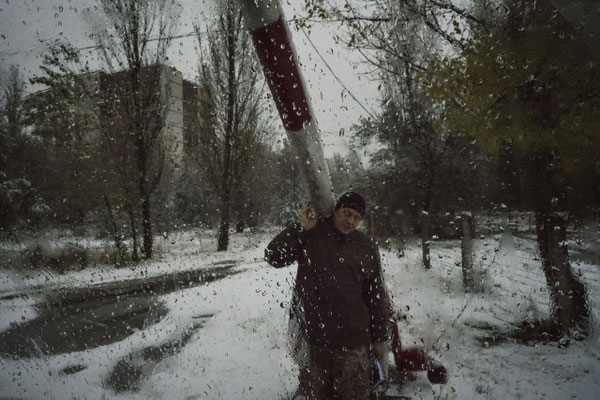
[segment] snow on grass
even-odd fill
[[[24,276],[14,270],[0,270],[0,296],[9,297],[15,293],[21,293],[25,291],[34,293],[51,291],[65,287],[74,288],[102,284],[115,281],[164,275],[170,273],[212,267],[216,264],[225,263],[234,264],[244,261],[258,259],[262,260],[264,251],[260,244],[267,240],[267,234],[261,232],[253,234],[240,234],[231,236],[230,250],[226,252],[217,252],[215,239],[211,231],[189,230],[156,236],[154,246],[155,256],[152,260],[117,268],[112,265],[99,264],[90,266],[79,271],[70,271],[64,274],[55,274],[47,268],[42,267],[34,273],[30,271]],[[66,244],[73,243],[90,245],[88,240],[80,238],[63,238],[59,241],[55,241],[53,246],[58,248]],[[93,245],[100,246],[99,242]]]
[[[263,264],[242,274],[234,275],[210,285],[187,290],[183,293],[172,294],[167,297],[169,306],[174,313],[182,315],[188,314],[190,309],[199,315],[214,314],[198,332],[183,351],[169,360],[167,368],[162,369],[140,393],[141,397],[180,398],[191,396],[226,399],[249,398],[261,399],[278,398],[284,393],[292,392],[295,382],[292,360],[287,356],[285,331],[287,326],[286,303],[291,293],[292,271],[270,269]]]
[[[455,285],[462,279],[457,255],[459,244],[438,243],[432,251],[432,270],[426,271],[419,265],[417,253],[413,257],[391,262],[398,264],[388,280],[398,306],[399,300],[411,302],[411,315],[403,330],[404,343],[425,344],[435,357],[448,366],[450,378],[449,384],[436,388],[438,398],[468,398],[561,399],[570,398],[595,399],[600,391],[600,385],[596,378],[600,370],[600,346],[594,335],[583,342],[573,342],[570,347],[561,350],[556,343],[527,346],[508,341],[496,345],[484,338],[514,329],[517,324],[525,319],[546,318],[549,314],[549,300],[534,241],[522,239],[506,233],[481,240],[476,243],[476,267],[483,273],[485,285],[481,293],[467,294]],[[598,305],[600,286],[588,283],[589,297],[595,309]],[[598,277],[598,265],[594,272],[583,277],[584,281],[595,282]],[[592,332],[598,332],[598,320],[595,316],[592,320]]]
[[[273,234],[233,235],[229,252],[215,253],[213,238],[190,231],[160,237],[157,244],[161,257],[134,268],[116,269],[107,267],[70,273],[52,280],[54,285],[82,285],[205,267],[234,260],[238,273],[217,281],[159,296],[155,301],[163,303],[170,311],[164,319],[116,343],[80,352],[26,359],[0,358],[0,397],[53,398],[92,398],[281,399],[295,389],[297,372],[286,351],[287,307],[295,274],[295,266],[279,270],[268,267],[262,259],[264,247]],[[400,326],[404,345],[422,345],[449,369],[449,384],[434,386],[435,397],[441,399],[563,399],[568,398],[595,399],[600,390],[600,342],[598,338],[600,297],[599,265],[576,262],[574,267],[586,282],[592,307],[592,336],[562,349],[555,343],[526,346],[509,340],[497,343],[487,339],[499,332],[508,332],[525,319],[546,318],[549,312],[549,300],[534,240],[505,233],[479,239],[475,243],[475,264],[482,289],[474,294],[463,291],[459,241],[432,241],[432,269],[423,270],[418,240],[411,242],[402,258],[390,251],[382,251],[382,260],[395,308],[409,316]],[[107,382],[117,363],[147,348],[177,341],[182,343],[181,350],[147,362],[145,376],[140,379],[138,391],[117,392]],[[12,322],[34,317],[31,298],[0,302],[4,329]],[[16,285],[20,288],[37,282],[33,279]],[[3,283],[8,290],[17,277]]]
[[[38,313],[34,310],[35,299],[28,297],[19,297],[0,302],[0,314],[2,317],[0,320],[0,332],[8,329],[11,325],[24,322],[32,319],[38,316]]]

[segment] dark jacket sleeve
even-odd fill
[[[302,241],[306,233],[302,228],[299,223],[294,223],[290,225],[280,233],[270,242],[265,250],[265,258],[269,264],[277,268],[280,268],[289,265],[298,260],[303,250],[303,243]]]
[[[370,338],[372,342],[383,342],[389,340],[389,332],[390,324],[389,319],[388,300],[383,277],[381,263],[379,253],[375,244],[373,244],[371,255],[373,268],[372,272],[365,281],[365,286],[363,290],[365,301],[369,310],[370,318]]]

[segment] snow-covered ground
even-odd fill
[[[264,247],[273,233],[234,235],[228,253],[213,252],[214,238],[192,232],[184,232],[159,239],[160,258],[133,268],[91,268],[58,276],[46,274],[26,278],[13,271],[0,271],[0,331],[36,317],[35,305],[43,295],[61,287],[82,287],[110,281],[160,275],[183,270],[205,268],[233,261],[240,272],[212,282],[179,290],[157,297],[168,309],[166,316],[157,323],[138,330],[123,340],[88,350],[50,356],[15,358],[5,354],[0,355],[0,398],[64,398],[283,399],[296,387],[296,370],[286,351],[287,307],[296,267],[275,270],[262,261]],[[424,345],[449,371],[449,384],[434,386],[435,399],[596,399],[600,393],[600,314],[600,266],[575,260],[572,265],[587,286],[593,312],[591,335],[582,341],[572,341],[568,347],[559,347],[556,343],[527,345],[506,341],[495,343],[485,339],[497,332],[506,332],[525,319],[544,318],[549,312],[549,300],[534,241],[526,237],[505,233],[476,240],[476,266],[483,281],[483,292],[467,295],[462,289],[459,241],[435,241],[432,245],[432,270],[426,271],[421,267],[418,241],[410,242],[404,257],[400,258],[393,251],[382,249],[382,260],[395,308],[408,314],[408,319],[400,324],[403,343]],[[119,372],[124,360],[138,369],[140,377],[137,391],[116,391],[111,381]],[[148,357],[144,350],[150,348],[170,349],[158,357]]]

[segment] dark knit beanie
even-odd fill
[[[364,216],[366,209],[366,203],[363,197],[359,194],[355,192],[345,192],[339,199],[336,204],[335,208],[336,210],[343,207],[353,209],[359,213]]]

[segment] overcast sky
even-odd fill
[[[5,70],[11,64],[19,65],[26,78],[37,73],[43,47],[38,40],[65,39],[78,48],[94,45],[89,38],[90,27],[84,16],[87,10],[94,13],[95,0],[0,0],[0,67]],[[319,125],[322,130],[326,153],[343,152],[348,140],[347,134],[352,124],[368,115],[333,76],[302,32],[291,28],[293,40],[303,67],[304,75]],[[330,24],[317,24],[312,30],[310,36],[314,45],[341,81],[369,111],[377,108],[377,84],[363,74],[369,67],[360,63],[360,57],[342,44],[336,44],[332,37],[340,28],[338,23]],[[197,65],[196,38],[189,37],[174,40],[171,49],[170,64],[182,72],[189,79],[193,79]],[[204,21],[208,9],[213,5],[212,0],[179,0],[183,7],[177,34],[185,34],[193,31],[193,22]],[[286,18],[291,18],[295,11],[286,0],[283,5]],[[88,56],[95,58],[92,49]],[[302,2],[294,1],[296,7]],[[346,134],[340,136],[341,128]]]

